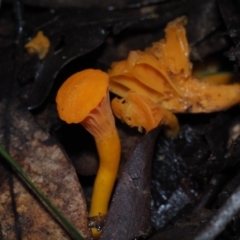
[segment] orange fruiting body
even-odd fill
[[[130,51],[127,59],[112,64],[111,68],[108,73],[110,78],[110,83],[109,87],[110,91],[125,99],[133,106],[135,102],[130,102],[129,94],[130,90],[142,96],[146,97],[160,107],[174,113],[204,113],[218,111],[226,109],[240,102],[240,83],[228,84],[232,75],[223,73],[210,76],[200,79],[193,76],[192,71],[192,64],[189,59],[190,51],[187,40],[185,27],[186,21],[186,17],[180,17],[167,24],[165,31],[166,37],[155,43],[143,51]],[[125,111],[119,111],[119,106],[114,99],[113,111],[120,113],[116,116],[126,122]],[[148,132],[151,124],[150,119],[154,116],[150,117],[146,113],[140,116],[150,123],[144,125]],[[135,126],[141,129],[143,126],[135,121]],[[168,122],[169,126],[176,124],[175,118],[173,122]],[[135,116],[137,109],[132,108]],[[128,116],[130,113],[130,108],[128,108]],[[162,124],[161,120],[158,124]]]
[[[99,156],[99,169],[95,180],[89,216],[99,216],[107,213],[109,202],[117,175],[120,158],[121,147],[118,133],[115,126],[115,122],[110,105],[108,89],[109,78],[108,75],[100,70],[88,69],[70,76],[63,84],[58,91],[56,99],[57,108],[60,118],[68,123],[80,123],[93,135],[97,148]],[[96,230],[93,231],[94,238],[97,239],[100,233]]]

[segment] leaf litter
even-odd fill
[[[171,239],[181,236],[185,239],[192,239],[196,234],[204,222],[211,218],[219,207],[238,186],[237,181],[239,177],[238,162],[239,155],[237,151],[239,144],[238,140],[234,140],[235,148],[225,149],[228,136],[229,128],[234,125],[234,121],[238,122],[238,115],[239,109],[238,107],[220,114],[212,114],[206,116],[198,115],[194,116],[184,115],[179,116],[181,126],[191,124],[183,129],[177,140],[163,140],[162,136],[158,140],[160,144],[158,149],[155,154],[160,153],[153,163],[152,197],[152,226],[153,230],[152,235],[156,235],[156,238]],[[194,27],[190,31],[193,35],[192,39],[193,45],[198,54],[191,57],[200,59],[214,52],[221,51],[232,46],[224,36],[224,26],[218,17],[209,17],[209,31],[202,31],[200,37],[196,34],[194,37]],[[125,41],[121,32],[118,36],[119,42],[112,41],[112,49],[118,45],[118,49],[108,58],[107,52],[109,45],[102,46],[103,54],[100,52],[96,55],[97,61],[109,65],[111,61],[121,55],[121,50],[124,49],[123,53],[127,53],[132,46],[138,47],[146,44],[159,36],[161,31],[157,31],[156,35],[145,32],[129,40]],[[142,25],[145,29],[151,28],[154,21],[156,25],[164,25],[163,21],[169,21],[169,18],[174,18],[174,14],[178,16],[186,11],[189,1],[180,4],[170,12],[166,11],[161,19],[145,21]],[[7,198],[8,204],[5,209],[11,210],[4,215],[11,222],[11,229],[21,229],[21,221],[16,221],[16,211],[12,211],[12,199],[16,198]],[[229,239],[234,234],[240,236],[237,230],[239,215],[229,224],[227,229],[222,233],[222,237]],[[41,64],[32,58],[25,57],[32,66],[32,74],[26,75],[22,74],[23,85],[26,86],[30,83],[25,81],[31,75],[35,73],[37,64]],[[2,177],[9,196],[12,190],[20,195],[12,186],[6,184],[7,178],[9,183],[16,183],[9,178],[9,172],[4,170]],[[194,23],[197,17],[199,20],[199,14],[195,14],[192,7],[192,17],[188,18],[190,22]],[[4,83],[1,88],[5,87],[7,76],[12,71],[1,71],[4,76]],[[21,155],[20,162],[23,162],[22,151],[17,149],[17,153],[13,150],[13,156]],[[112,228],[112,224],[110,220],[110,224],[105,225],[105,231],[111,232]],[[11,67],[11,57],[6,61],[2,57],[2,61],[6,65]],[[41,99],[45,99],[46,94],[39,91],[35,95],[39,95]],[[30,234],[27,228],[23,228],[21,235]],[[212,8],[216,9],[216,1],[211,1],[207,4],[212,4]],[[138,40],[140,36],[147,36],[146,42]],[[48,93],[52,88],[50,83],[45,86]],[[206,189],[216,189],[214,194],[210,194]],[[204,7],[197,10],[202,11],[202,16],[206,16]],[[28,143],[28,135],[23,134],[24,140]],[[130,26],[131,31],[130,38],[134,32],[134,26]],[[17,118],[19,120],[28,113],[25,112]],[[224,184],[229,195],[221,189]],[[127,141],[128,133],[122,137],[124,137],[122,141]],[[165,210],[156,215],[156,209]],[[37,147],[40,141],[33,140],[33,142]],[[55,63],[59,66],[63,63],[60,61]],[[169,211],[162,206],[170,206]],[[27,169],[35,168],[28,164]],[[6,124],[2,132],[6,133]],[[160,180],[156,177],[159,175],[163,178]],[[51,70],[51,81],[54,70]],[[18,128],[15,128],[15,133],[19,132]],[[194,211],[198,205],[198,212]],[[7,232],[14,235],[14,231],[10,232]],[[198,21],[199,27],[202,21]],[[31,131],[30,136],[35,135]],[[171,148],[175,145],[175,151]],[[167,158],[170,161],[162,161]],[[105,38],[99,42],[104,42]],[[32,87],[36,83],[31,83]],[[237,57],[237,48],[235,51]],[[9,67],[3,69],[9,70]],[[27,73],[27,67],[24,73]],[[120,183],[121,177],[118,178]],[[132,220],[136,221],[137,217]],[[11,138],[15,138],[13,134]],[[69,141],[65,138],[65,142]],[[153,198],[157,195],[157,199]],[[56,67],[57,71],[60,69]],[[9,150],[11,154],[11,148]]]
[[[66,156],[59,147],[54,139],[40,129],[30,114],[27,110],[14,103],[9,106],[9,111],[11,118],[9,123],[6,123],[3,115],[4,107],[1,103],[1,142],[5,142],[4,135],[4,130],[7,126],[9,130],[6,148],[7,147],[10,154],[21,166],[32,180],[59,209],[63,212],[82,234],[86,238],[90,238],[90,234],[87,225],[87,213],[85,200],[74,169]],[[17,239],[19,233],[22,238],[39,239],[47,238],[52,236],[63,239],[70,239],[68,235],[59,227],[57,223],[39,201],[35,198],[18,177],[12,177],[12,185],[5,179],[1,185],[1,194],[2,202],[1,206],[2,226],[1,230],[5,238]],[[15,235],[13,230],[16,224],[19,226],[21,231]],[[17,219],[11,218],[8,219],[7,215],[12,215],[17,212]],[[13,192],[11,193],[11,186]]]

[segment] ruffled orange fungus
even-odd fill
[[[171,117],[169,111],[175,113],[204,113],[218,111],[226,109],[240,102],[240,83],[228,84],[229,75],[222,76],[221,74],[206,77],[200,80],[192,75],[192,64],[189,59],[190,49],[187,40],[185,27],[186,21],[186,17],[180,17],[167,24],[165,30],[166,38],[154,43],[143,51],[138,50],[130,52],[126,60],[113,63],[108,73],[110,78],[110,91],[123,98],[122,100],[113,99],[112,107],[113,111],[117,117],[123,120],[131,126],[142,127],[149,131],[157,124],[152,124],[151,120],[150,113],[146,111],[145,115],[132,114],[131,123],[128,122],[130,112],[129,107],[122,105],[134,105],[133,101],[129,95],[129,90],[149,100],[146,101],[156,104],[160,109],[164,109],[162,116],[157,118],[158,124],[163,123],[163,119],[170,119],[164,123],[174,130],[171,135],[176,135],[176,129],[179,129],[177,120]],[[145,120],[140,122],[135,118],[145,118]],[[138,111],[133,106],[131,111]],[[115,103],[121,101],[121,106]]]

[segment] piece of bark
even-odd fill
[[[8,112],[6,115],[5,106],[7,105],[0,104],[0,141],[19,165],[21,166],[34,183],[60,210],[79,231],[85,239],[89,239],[91,235],[88,229],[87,222],[87,213],[85,199],[75,171],[71,163],[56,143],[54,139],[42,131],[34,121],[32,116],[24,109],[17,104],[8,102]],[[0,213],[1,231],[2,239],[71,239],[69,235],[35,196],[19,177],[9,172],[8,177],[1,183],[0,190]],[[8,116],[8,121],[6,122],[6,116]]]
[[[109,211],[105,226],[102,234],[100,238],[102,240],[112,239],[119,240],[123,240],[134,239],[142,236],[145,237],[151,232],[151,217],[150,204],[151,196],[150,191],[152,156],[154,150],[155,142],[159,132],[159,129],[155,129],[143,137],[134,151],[131,157],[127,162],[120,177],[119,183],[117,184],[116,188]]]

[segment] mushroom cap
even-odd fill
[[[108,74],[100,70],[92,69],[87,69],[76,73],[69,77],[62,85],[58,91],[56,99],[58,113],[60,118],[68,123],[79,123],[83,121],[88,115],[92,110],[96,108],[106,94],[107,92],[109,80]]]

